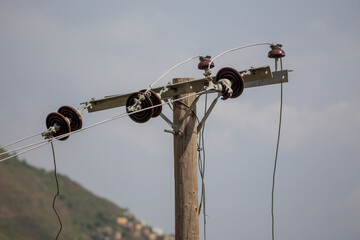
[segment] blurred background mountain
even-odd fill
[[[59,223],[52,207],[53,198],[56,193],[56,184],[53,171],[48,171],[36,168],[26,163],[26,161],[15,158],[2,163],[0,167],[0,240],[20,239],[25,240],[54,239],[59,229]],[[60,193],[56,201],[56,208],[61,218],[63,228],[59,239],[97,240],[102,239],[155,239],[153,240],[171,239],[171,236],[162,235],[161,231],[153,229],[144,222],[137,219],[134,214],[123,208],[117,206],[104,198],[98,197],[64,175],[58,174]],[[4,152],[1,148],[0,152]]]

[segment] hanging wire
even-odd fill
[[[135,111],[129,113],[125,112],[121,114],[116,115],[110,118],[93,124],[78,130],[64,134],[54,137],[51,138],[37,143],[31,144],[32,146],[37,145],[37,146],[15,154],[0,160],[0,163],[7,160],[11,158],[25,153],[43,146],[49,143],[60,139],[77,133],[94,127],[114,120],[140,112],[148,110],[152,108],[154,108],[167,104],[166,102],[162,102],[162,103],[152,106]],[[204,94],[203,93],[207,91],[205,90],[199,92],[187,95],[180,98],[174,99],[167,101],[173,103],[192,96]],[[18,150],[26,148],[30,147],[29,146],[29,145],[24,147],[16,149]],[[9,151],[5,153],[10,153],[15,151],[13,150]],[[0,156],[4,154],[3,152]]]
[[[204,233],[204,240],[206,240],[206,216],[207,218],[206,209],[206,202],[205,181],[205,163],[206,158],[205,141],[204,135],[205,129],[205,121],[198,136],[199,140],[198,141],[198,166],[201,178],[201,194],[199,208],[199,215],[201,211],[202,208],[203,212]],[[204,116],[205,116],[208,109],[207,110],[208,98],[207,93],[206,91],[205,99]],[[220,96],[219,94],[219,96],[213,101],[217,101],[217,100]]]
[[[272,186],[271,203],[271,207],[272,225],[272,240],[274,240],[275,239],[274,234],[274,228],[275,224],[274,219],[274,197],[275,181],[276,171],[278,155],[279,146],[280,138],[281,127],[282,119],[282,114],[283,96],[283,84],[281,81],[281,89],[280,98],[281,98],[280,102],[280,106],[279,123],[277,140],[276,151],[274,163],[273,176]],[[282,69],[282,58],[280,58],[281,71]]]
[[[58,231],[57,235],[55,239],[57,240],[59,236],[61,231],[62,231],[62,222],[60,217],[55,207],[55,203],[56,199],[59,195],[59,184],[57,176],[57,169],[56,164],[55,153],[54,149],[53,142],[51,142],[52,154],[53,154],[54,172],[54,177],[55,177],[57,193],[54,196],[53,200],[52,207],[58,219],[60,226],[59,230]]]
[[[235,51],[242,49],[256,46],[265,45],[271,45],[274,43],[265,42],[261,42],[263,43],[256,43],[243,46],[235,48],[230,49],[225,51],[221,53],[215,57],[209,62],[208,69],[210,69],[211,64],[218,58],[230,52]]]

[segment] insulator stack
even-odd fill
[[[198,69],[203,70],[207,70],[209,68],[209,64],[210,64],[210,68],[213,68],[215,66],[214,62],[211,62],[211,56],[208,56],[204,57],[200,57],[200,61],[198,65]]]
[[[53,132],[52,132],[51,136],[56,137],[65,134],[70,133],[71,129],[70,125],[70,121],[61,114],[59,113],[53,112],[49,114],[46,119],[46,126],[49,130],[52,126],[53,127],[55,131]],[[58,139],[61,140],[65,140],[70,136],[65,136],[65,137]]]
[[[132,120],[138,123],[144,123],[151,119],[156,117],[160,115],[162,111],[161,99],[154,91],[150,90],[149,91],[145,90],[140,91],[132,94],[128,97],[126,104],[126,110]],[[149,95],[145,93],[148,91]]]
[[[81,129],[82,127],[82,119],[81,115],[78,110],[75,109],[69,106],[63,106],[59,108],[58,112],[53,112],[48,115],[46,119],[46,126],[49,130],[43,134],[44,136],[49,137],[49,136],[54,137],[60,136],[64,134],[70,133],[71,131],[75,131]],[[68,139],[69,136],[64,136],[66,137],[59,138],[59,140],[64,140]]]
[[[273,58],[277,59],[280,58],[285,57],[285,52],[282,48],[282,44],[275,44],[277,45],[272,45],[270,46],[271,50],[269,51],[268,56],[269,58]]]
[[[232,68],[228,67],[226,67],[219,70],[216,76],[216,82],[222,85],[223,92],[222,90],[223,95],[223,99],[231,98],[235,98],[239,97],[242,93],[244,89],[244,82],[243,78],[240,73],[236,70]],[[230,81],[231,82],[231,86],[227,86],[230,84],[225,84],[226,80]]]
[[[82,118],[80,112],[72,107],[68,106],[63,106],[58,109],[58,113],[62,114],[65,118],[69,119],[70,123],[71,131],[75,131],[81,129],[82,127]]]
[[[153,105],[153,106],[157,106],[153,108],[154,111],[152,115],[152,118],[158,117],[161,114],[162,110],[161,99],[154,91],[150,90],[150,99]],[[138,93],[143,93],[147,90],[142,90]]]

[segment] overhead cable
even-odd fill
[[[2,146],[2,148],[5,148],[13,145],[28,139],[32,138],[36,136],[40,136],[41,134],[42,133],[37,133],[32,135],[31,135],[20,139],[10,143],[6,145]]]
[[[178,67],[196,58],[197,58],[201,57],[198,55],[196,56],[194,56],[187,59],[175,65],[167,71],[156,80],[148,87],[151,89],[152,89],[155,84],[165,76],[173,70]]]
[[[209,62],[208,69],[210,69],[211,64],[217,59],[226,54],[230,52],[235,51],[242,49],[256,46],[265,45],[272,45],[272,43],[267,42],[263,42],[261,43],[257,43],[246,45],[239,47],[230,49],[225,51],[221,53],[215,57]]]
[[[48,139],[31,145],[39,145],[21,152],[15,154],[0,160],[0,162],[6,161],[7,160],[11,158],[41,147],[49,143],[71,135],[80,132],[94,127],[114,120],[140,112],[144,111],[167,104],[166,102],[162,102],[161,104],[154,105],[152,106],[128,113],[126,112],[114,116],[110,118],[93,124],[78,130],[61,135],[54,137]],[[202,94],[203,93],[207,91],[205,90],[199,92],[187,95],[176,99],[170,100],[167,102],[176,102],[189,97]],[[23,149],[29,147],[29,145],[22,148],[18,148],[17,150]],[[13,150],[9,151],[5,152],[10,153],[15,151]],[[0,156],[4,154],[3,152]]]

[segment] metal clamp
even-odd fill
[[[41,136],[42,136],[46,139],[52,138],[54,133],[56,133],[60,128],[60,126],[56,123],[55,122],[54,126],[49,127],[47,130],[42,133],[41,132]]]

